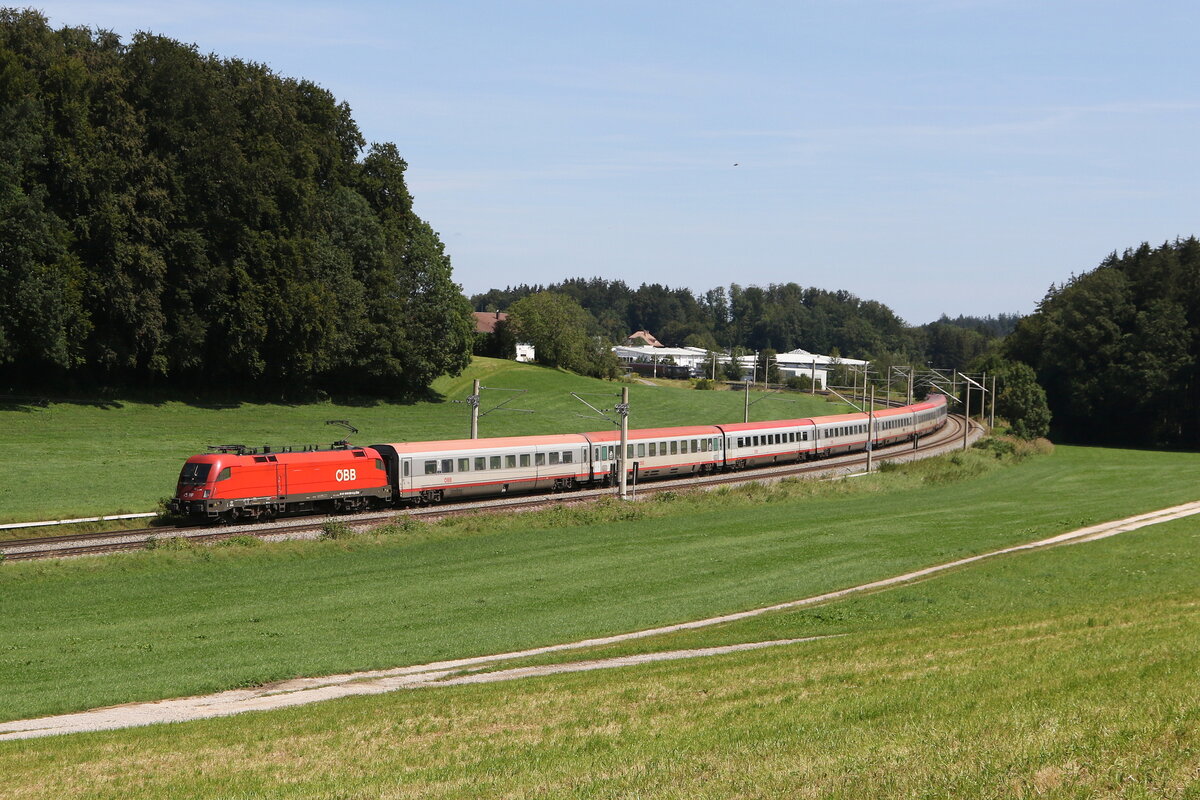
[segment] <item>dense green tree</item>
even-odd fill
[[[1047,395],[1056,431],[1077,441],[1200,445],[1197,367],[1200,350],[1200,243],[1191,238],[1152,248],[1145,244],[1121,255],[1112,254],[1094,270],[1049,291],[1035,314],[1021,320],[1005,345],[1006,355],[1032,366]]]
[[[0,10],[0,377],[13,386],[81,382],[123,385],[231,386],[285,393],[323,387],[354,387],[403,394],[422,391],[436,375],[464,367],[473,337],[468,305],[452,279],[449,260],[435,233],[414,214],[404,175],[406,165],[393,144],[375,144],[360,158],[365,143],[346,105],[310,81],[280,77],[261,64],[201,55],[194,47],[142,32],[125,45],[113,33],[76,28],[51,30],[37,11]]]
[[[596,366],[604,366],[605,360],[597,355],[599,350],[609,350],[606,344],[597,342],[593,333],[595,328],[594,318],[569,296],[555,292],[544,291],[522,298],[509,308],[509,320],[518,341],[531,343],[534,347],[537,361],[546,365],[561,367],[590,375]]]
[[[1031,439],[1047,436],[1052,418],[1047,401],[1046,393],[1038,382],[1034,370],[1026,364],[1007,360],[997,347],[971,362],[967,367],[971,372],[989,375],[988,387],[992,385],[990,378],[994,376],[996,389],[995,408],[997,415],[1008,422],[1012,433],[1022,438]]]

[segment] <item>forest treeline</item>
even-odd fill
[[[1159,446],[1200,447],[1200,241],[1191,237],[1153,247],[1147,244],[1108,256],[1098,267],[1059,286],[1052,287],[1034,313],[1022,319],[1002,347],[1008,358],[1031,365],[1045,390],[1058,436],[1074,441]]]
[[[69,27],[54,31],[37,11],[0,9],[0,386],[15,389],[52,386],[221,387],[271,391],[339,387],[397,396],[422,390],[439,374],[459,372],[468,362],[474,335],[469,304],[451,278],[451,266],[436,233],[414,214],[404,175],[407,166],[393,143],[367,145],[346,104],[312,82],[281,77],[260,64],[199,54],[194,46],[140,32],[126,45],[114,33]]]
[[[634,331],[646,330],[668,346],[696,346],[714,350],[785,351],[802,348],[811,352],[908,364],[913,363],[963,369],[1015,326],[1018,316],[1007,314],[991,317],[944,317],[927,325],[909,326],[888,307],[878,301],[861,299],[848,292],[799,287],[796,283],[719,287],[697,294],[687,289],[646,283],[635,289],[619,280],[573,278],[549,285],[520,285],[474,295],[470,300],[477,311],[505,311],[522,299],[545,291],[569,297],[591,315],[588,323],[593,334],[618,343]]]

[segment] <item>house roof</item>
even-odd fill
[[[475,320],[476,332],[488,334],[494,333],[496,324],[507,319],[508,315],[506,313],[498,312],[473,312]]]
[[[637,338],[641,338],[649,345],[653,347],[664,347],[664,345],[651,334],[648,331],[640,330],[629,335],[626,341],[629,341]]]

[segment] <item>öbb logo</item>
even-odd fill
[[[336,471],[335,476],[336,481],[341,482],[353,481],[357,479],[356,469],[340,469]]]

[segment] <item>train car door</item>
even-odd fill
[[[409,495],[405,493],[411,493],[412,487],[412,458],[401,458],[400,482],[401,496],[404,497]]]
[[[286,496],[287,490],[287,466],[276,462],[274,464],[276,476],[276,483],[277,489],[276,494],[278,498],[282,498]],[[271,461],[275,461],[273,457]]]

